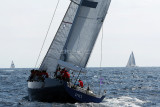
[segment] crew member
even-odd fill
[[[56,71],[54,76],[57,78],[59,78],[60,77],[60,73],[61,69],[59,66]]]
[[[66,70],[65,69],[64,67],[60,72],[61,76],[63,80],[65,79],[65,75],[64,75]]]
[[[83,81],[79,79],[79,85],[82,89],[83,87]]]
[[[31,73],[28,80],[30,81],[34,81],[33,80],[35,76],[35,70],[34,69],[30,71]]]
[[[48,78],[49,77],[48,73],[44,70],[42,72],[42,77],[44,78]]]
[[[70,75],[68,71],[66,70],[65,69],[64,78],[65,80],[69,82],[70,80]]]

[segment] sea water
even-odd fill
[[[54,103],[35,102],[37,101],[32,102],[28,101],[27,96],[28,95],[27,90],[27,80],[31,69],[25,69],[27,68],[21,69],[0,69],[0,107],[5,107],[9,106],[16,107],[61,107],[113,107],[142,107],[140,106],[147,107],[160,107],[160,68],[156,67],[148,67],[150,68],[144,67],[136,67],[134,68],[88,68],[88,72],[80,75],[80,77],[84,82],[86,88],[89,85],[92,90],[97,94],[101,91],[102,93],[105,89],[107,91],[106,96],[106,97],[102,102],[98,104],[94,103],[74,103],[76,104],[68,103],[59,103],[53,102]],[[74,79],[71,80],[74,81]]]

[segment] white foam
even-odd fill
[[[146,101],[143,101],[139,99],[126,96],[123,96],[121,97],[109,99],[104,99],[103,102],[99,103],[78,103],[74,104],[77,106],[75,107],[139,107],[143,106],[144,103],[146,103]]]
[[[17,105],[20,107],[37,107],[38,104],[41,107],[46,107],[44,106],[51,107],[139,107],[143,106],[143,104],[147,103],[147,101],[143,101],[139,99],[126,96],[122,96],[122,97],[108,99],[104,99],[103,102],[99,103],[77,103],[73,104],[69,103],[50,103],[36,102],[22,101]]]
[[[104,101],[100,104],[111,107],[115,106],[120,107],[140,107],[145,103],[147,102],[145,101],[143,101],[139,99],[126,96],[123,96],[121,97],[109,99],[104,99]]]

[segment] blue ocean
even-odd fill
[[[87,68],[89,72],[81,74],[80,78],[84,81],[85,86],[89,85],[92,90],[96,93],[103,92],[103,89],[107,91],[106,97],[102,102],[98,104],[94,103],[74,103],[76,104],[68,103],[58,103],[54,102],[52,103],[36,102],[32,102],[28,101],[27,96],[28,95],[27,90],[27,80],[31,69],[26,68],[22,69],[0,69],[0,106],[3,107],[57,107],[109,107],[160,107],[160,68],[156,67],[146,67],[124,68],[120,68],[116,67],[118,68]]]

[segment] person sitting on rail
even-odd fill
[[[64,76],[66,69],[64,68],[60,71],[61,77],[64,81],[65,78],[65,74]]]
[[[68,71],[66,69],[64,75],[65,76],[63,76],[65,81],[70,82],[70,75]]]
[[[35,72],[34,81],[38,81],[39,79],[39,73],[40,75],[39,70],[35,70]]]
[[[31,73],[28,79],[28,81],[33,81],[33,80],[35,76],[35,70],[34,69],[30,71]]]
[[[61,68],[59,66],[58,69],[56,71],[54,77],[55,75],[55,77],[60,79],[61,78],[61,74],[60,71],[61,73]]]
[[[56,78],[59,78],[60,80],[61,76],[60,69],[58,72],[57,70],[57,74]]]
[[[49,77],[48,73],[44,70],[43,70],[41,74],[44,79]]]
[[[87,91],[90,91],[90,88],[88,84]]]

